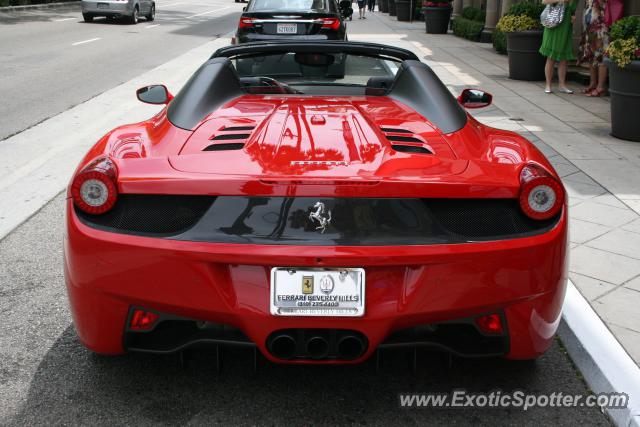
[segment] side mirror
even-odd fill
[[[242,8],[242,11],[245,12],[246,10],[246,6]]]
[[[482,108],[488,106],[492,103],[492,95],[488,93],[478,89],[464,89],[458,98],[458,102],[464,107],[469,109]]]
[[[146,103],[159,105],[160,104],[167,104],[173,99],[173,95],[169,91],[164,85],[149,85],[151,86],[142,87],[136,91],[137,98],[142,102]]]

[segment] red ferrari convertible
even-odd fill
[[[484,126],[464,111],[489,105],[492,96],[478,89],[465,89],[456,100],[430,68],[407,50],[369,43],[300,41],[245,44],[219,49],[192,77],[174,98],[162,84],[139,89],[140,101],[167,106],[149,121],[118,127],[99,140],[80,164],[68,189],[64,262],[66,282],[76,330],[82,342],[93,351],[112,355],[132,351],[167,353],[201,345],[234,345],[255,348],[274,363],[361,363],[379,349],[424,346],[467,357],[494,356],[518,359],[537,358],[550,346],[560,318],[566,283],[568,218],[565,191],[558,175],[540,151],[518,134]]]

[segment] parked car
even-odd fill
[[[321,40],[346,40],[346,24],[339,8],[336,0],[251,0],[240,17],[235,39],[236,43],[282,39]]]
[[[132,24],[137,24],[139,17],[143,17],[148,21],[153,21],[155,17],[156,8],[154,0],[103,0],[97,1],[81,0],[81,6],[82,14],[85,22],[92,22],[95,17],[105,17],[108,19],[125,18]]]
[[[521,135],[481,124],[464,109],[489,106],[492,96],[478,89],[465,89],[457,100],[429,67],[408,50],[365,42],[280,42],[250,43],[221,48],[193,75],[175,98],[163,85],[144,86],[136,93],[142,102],[167,106],[149,120],[116,128],[97,142],[82,160],[68,188],[64,253],[65,279],[76,330],[83,344],[95,352],[111,354],[134,352],[169,353],[200,345],[236,345],[258,350],[271,361],[286,363],[358,363],[381,349],[430,347],[469,357],[537,358],[550,347],[559,322],[567,277],[568,205],[561,179],[541,152]]]

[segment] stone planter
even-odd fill
[[[545,80],[544,67],[547,59],[538,52],[542,43],[543,31],[539,30],[533,30],[531,31],[524,31],[507,33],[507,49],[509,65],[509,78],[517,80],[534,81],[538,81]]]
[[[378,5],[379,11],[384,13],[388,13],[388,1],[386,0],[378,0]]]
[[[397,20],[400,21],[411,21],[411,2],[408,0],[396,0],[395,5]]]
[[[611,135],[621,139],[640,142],[640,124],[638,120],[640,109],[640,60],[633,61],[623,68],[618,67],[616,64],[608,59],[605,59],[605,63],[608,67],[609,71],[609,90],[611,98]]]
[[[425,20],[426,33],[431,34],[446,34],[448,31],[452,8],[448,6],[446,7],[424,7],[422,10]]]
[[[396,11],[395,0],[388,0],[388,12],[390,16],[396,16]]]

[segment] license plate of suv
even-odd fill
[[[109,4],[107,3],[97,3],[97,8],[100,9],[107,9],[109,8]]]
[[[283,316],[328,316],[355,317],[364,316],[365,300],[365,271],[361,268],[337,268],[333,269],[313,268],[290,268],[276,267],[271,270],[270,297],[270,311],[272,315]]]
[[[297,34],[297,24],[290,24],[278,23],[276,29],[277,34]]]

